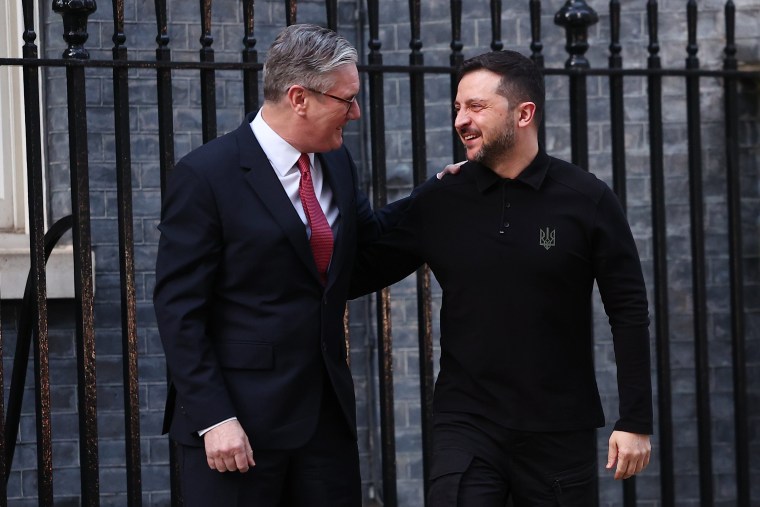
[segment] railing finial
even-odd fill
[[[68,43],[68,47],[61,56],[65,59],[89,59],[89,53],[83,46],[89,36],[87,32],[87,21],[89,16],[97,10],[96,0],[53,0],[52,7],[54,12],[58,13],[63,17],[64,31],[63,38]]]
[[[565,27],[566,33],[566,49],[570,56],[566,63],[566,68],[585,68],[589,67],[589,63],[585,56],[585,54],[589,47],[587,38],[588,28],[599,21],[598,15],[595,10],[588,5],[584,0],[568,0],[565,4],[555,15],[554,20],[555,24]]]

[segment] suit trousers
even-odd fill
[[[333,391],[326,381],[320,418],[314,435],[303,447],[290,450],[253,449],[255,464],[247,473],[233,472],[219,472],[208,467],[204,447],[178,445],[178,459],[184,507],[361,507],[361,486],[357,443],[350,430]]]
[[[507,429],[479,416],[461,413],[444,413],[434,415],[433,442],[428,503],[432,507],[555,507],[588,507],[597,503],[597,462],[594,429],[560,432],[530,432]]]

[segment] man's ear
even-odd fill
[[[535,103],[531,102],[524,102],[518,105],[518,111],[519,115],[518,120],[518,127],[525,127],[531,124],[535,120],[536,107]]]
[[[286,95],[287,99],[290,106],[296,114],[302,116],[306,114],[306,109],[308,102],[308,100],[305,88],[299,85],[293,85],[287,90]]]

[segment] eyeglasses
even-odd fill
[[[356,101],[356,95],[350,99],[346,99],[324,92],[304,86],[303,88],[312,92],[320,94],[333,99],[341,102],[347,105],[346,116],[350,111],[352,106]]]

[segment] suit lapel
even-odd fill
[[[237,131],[237,139],[240,156],[240,166],[248,171],[244,177],[270,212],[273,219],[281,228],[292,244],[299,257],[307,266],[315,278],[319,279],[315,264],[304,226],[282,186],[266,156],[251,129],[249,124],[254,117],[250,115]]]
[[[353,195],[353,190],[348,184],[352,179],[345,174],[347,169],[346,164],[336,158],[335,152],[328,154],[318,154],[326,182],[330,185],[335,203],[339,211],[338,224],[327,284],[328,289],[337,276],[340,266],[344,266],[346,253],[345,242],[347,242],[345,221]]]

